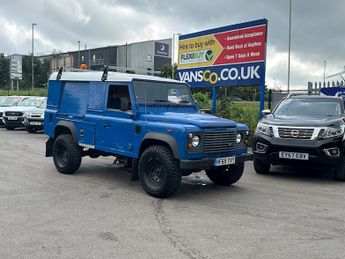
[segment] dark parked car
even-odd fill
[[[344,106],[343,99],[339,97],[315,96],[293,96],[285,99],[278,104],[275,110],[271,113],[267,110],[263,112],[264,118],[258,123],[254,137],[253,145],[254,157],[254,167],[256,172],[260,174],[268,173],[272,164],[304,165],[314,167],[320,167],[331,168],[330,172],[335,173],[335,179],[345,181],[345,158],[344,135],[345,124],[344,121]]]

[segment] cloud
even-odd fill
[[[122,0],[62,0],[58,1],[48,0],[13,0],[2,2],[0,9],[0,52],[9,53],[29,53],[31,49],[31,22],[38,24],[35,30],[35,36],[36,51],[40,53],[47,53],[55,49],[63,51],[76,50],[78,46],[78,40],[90,47],[96,47],[142,41],[150,39],[171,38],[173,33],[187,33],[235,23],[264,18],[268,19],[267,81],[271,87],[274,82],[286,88],[287,76],[288,18],[289,0],[245,0],[239,1],[220,0],[210,1],[206,0],[190,1],[174,0],[176,1]],[[323,73],[323,62],[327,60],[327,74],[331,74],[342,70],[344,65],[345,36],[342,32],[345,19],[343,12],[345,8],[345,1],[341,0],[323,1],[324,0],[304,1],[293,0],[292,18],[292,47],[291,82],[294,87],[305,86],[307,81],[319,80]]]

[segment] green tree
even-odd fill
[[[170,78],[171,78],[175,79],[175,75],[177,70],[177,64],[175,63],[173,68],[171,64],[166,64],[161,70],[161,77]]]
[[[0,55],[0,87],[8,87],[10,83],[10,60],[2,55]]]
[[[200,92],[197,92],[193,94],[193,98],[198,102],[199,108],[204,109],[210,109],[211,107],[211,101],[207,95]]]

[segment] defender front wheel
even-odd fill
[[[145,150],[140,159],[139,164],[139,177],[142,185],[145,191],[150,195],[155,197],[162,198],[168,197],[175,193],[180,185],[181,179],[181,173],[179,169],[178,162],[173,156],[172,152],[168,147],[157,145],[149,147]]]
[[[57,137],[53,145],[53,158],[56,169],[61,173],[66,174],[72,174],[78,170],[80,166],[82,158],[81,153],[80,147],[74,142],[72,136],[64,134]]]

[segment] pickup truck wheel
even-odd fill
[[[238,181],[242,176],[244,169],[244,164],[243,162],[236,165],[224,166],[205,170],[208,177],[214,184],[224,186],[229,186]]]
[[[65,135],[59,135],[56,139],[53,145],[53,157],[55,166],[60,173],[67,174],[72,174],[78,170],[80,166],[81,162],[81,151],[79,147],[73,140],[72,136],[64,134]]]
[[[255,172],[258,174],[268,174],[270,169],[270,165],[269,163],[265,163],[259,160],[254,157],[254,161],[253,161]]]
[[[336,169],[335,172],[335,180],[340,181],[345,181],[345,162],[342,167],[341,165],[341,167]]]
[[[145,150],[140,159],[139,164],[139,177],[142,185],[145,191],[150,195],[155,197],[162,198],[168,197],[175,193],[180,185],[181,179],[181,173],[178,165],[178,161],[174,158],[172,152],[168,147],[157,145],[149,147]]]

